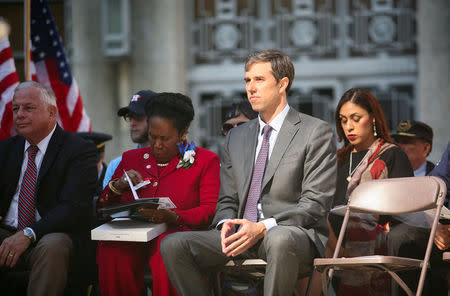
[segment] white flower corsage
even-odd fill
[[[182,143],[177,143],[177,145],[181,154],[179,162],[177,166],[177,170],[178,168],[182,168],[189,169],[194,162],[196,153],[195,151],[196,149],[194,142],[189,143],[187,141],[185,146],[184,147]]]

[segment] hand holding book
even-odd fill
[[[142,217],[148,221],[154,223],[158,224],[161,223],[166,223],[171,225],[175,225],[178,221],[179,217],[177,213],[173,211],[165,209],[153,209],[145,206],[138,208],[137,213]],[[137,217],[132,217],[135,218]]]
[[[147,218],[151,217],[146,217],[139,214],[139,209],[143,208],[156,210],[171,209],[176,208],[175,204],[167,197],[159,197],[155,198],[145,198],[139,199],[135,201],[123,203],[115,204],[103,207],[98,210],[99,214],[104,218],[110,218],[129,217],[137,220],[152,221]]]
[[[140,173],[134,170],[125,171],[124,169],[124,174],[119,179],[115,180],[113,185],[118,191],[122,192],[132,189],[136,190],[150,183],[148,180],[144,180]]]

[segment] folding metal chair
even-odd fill
[[[446,261],[450,261],[450,252],[444,252],[443,255],[443,260]]]
[[[223,273],[229,273],[235,275],[241,275],[247,278],[256,280],[263,279],[265,274],[266,265],[267,265],[266,261],[259,259],[243,259],[239,260],[232,260],[228,261],[225,265],[217,274],[217,292],[218,296],[222,296],[222,285],[221,285]],[[307,274],[309,275],[304,275],[305,277],[310,276],[307,286],[305,295],[309,295],[309,291],[311,283],[311,278],[312,274]],[[294,293],[295,296],[301,296],[300,291],[298,285]]]
[[[265,273],[266,262],[261,259],[247,259],[243,260],[231,260],[226,263],[217,273],[216,284],[217,296],[222,296],[222,285],[223,277],[222,279],[223,274],[228,273],[235,275],[243,276],[248,279],[258,280],[263,278]]]
[[[416,295],[421,295],[427,270],[440,212],[446,195],[446,185],[442,180],[436,177],[409,177],[368,181],[357,186],[349,198],[348,204],[334,253],[333,258],[322,258],[314,260],[315,269],[322,273],[322,283],[324,295],[328,295],[328,287],[333,275],[333,270],[374,271],[387,271],[408,295],[414,295],[412,291],[396,273],[401,270],[422,269]],[[434,217],[424,258],[423,260],[400,257],[376,255],[347,258],[337,258],[343,239],[351,212],[356,213],[370,213],[384,215],[393,215],[427,210],[435,209]]]

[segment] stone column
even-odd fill
[[[132,66],[130,72],[130,86],[133,92],[140,89],[151,89],[157,92],[186,92],[186,81],[185,76],[186,68],[185,5],[185,1],[171,0],[160,1],[158,0],[136,0],[131,2],[132,60]]]
[[[106,155],[107,161],[120,154],[126,147],[131,148],[131,146],[126,146],[125,143],[130,142],[127,129],[123,125],[121,126],[117,111],[119,107],[118,101],[118,68],[116,63],[104,56],[102,51],[101,12],[101,1],[78,0],[76,1],[71,1],[72,25],[72,55],[71,64],[74,76],[78,83],[82,96],[84,105],[87,113],[91,120],[92,130],[98,132],[104,132],[113,135],[113,140],[107,143],[106,148]]]
[[[107,152],[106,156],[107,162],[124,151],[134,148],[135,144],[131,142],[127,124],[117,116],[117,110],[121,107],[128,105],[129,100],[134,93],[142,89],[151,89],[158,92],[166,91],[186,93],[185,73],[186,69],[185,46],[185,16],[184,1],[170,0],[159,1],[155,0],[130,0],[130,29],[131,51],[129,56],[111,59],[103,55],[102,46],[101,15],[101,1],[79,0],[71,1],[72,35],[72,70],[81,90],[84,104],[92,122],[92,130],[113,134],[113,140],[107,144]]]
[[[450,2],[447,0],[430,0],[428,1],[417,1],[418,9],[417,21],[418,27],[418,78],[419,82],[418,89],[418,119],[430,125],[434,131],[434,136],[433,151],[429,158],[434,161],[438,161],[450,138],[450,120],[449,118],[450,110],[450,35],[449,31],[450,25]]]

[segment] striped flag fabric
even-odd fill
[[[32,58],[35,69],[31,68],[32,75],[35,70],[36,81],[49,87],[53,90],[56,96],[59,116],[58,122],[64,130],[75,132],[90,131],[91,129],[90,119],[87,115],[83,105],[81,95],[77,84],[71,73],[70,67],[64,51],[62,41],[56,26],[48,4],[46,0],[31,0],[31,44]]]
[[[0,40],[0,141],[16,134],[12,128],[12,99],[14,90],[19,82],[19,78],[16,69],[8,37],[6,36]]]

